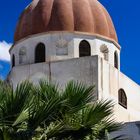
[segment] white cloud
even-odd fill
[[[1,42],[0,43],[0,60],[9,61],[10,61],[10,57],[9,50],[12,45],[11,43],[8,43],[4,41],[3,41]]]

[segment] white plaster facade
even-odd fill
[[[75,33],[67,32],[52,32],[50,33],[45,33],[36,35],[22,40],[17,43],[12,47],[10,51],[11,57],[15,54],[15,67],[12,68],[10,73],[8,79],[12,84],[14,89],[18,83],[24,80],[28,79],[36,82],[40,79],[45,77],[50,80],[58,82],[62,87],[70,80],[78,80],[90,85],[96,85],[95,93],[98,99],[112,99],[116,104],[114,110],[115,116],[118,121],[128,122],[127,127],[128,131],[125,131],[125,129],[119,133],[125,134],[129,132],[129,136],[135,140],[140,140],[139,127],[134,123],[140,120],[140,103],[139,105],[140,97],[140,86],[138,85],[122,73],[120,71],[120,49],[119,45],[111,40],[103,38],[97,35],[93,35],[76,32]],[[35,49],[38,43],[43,43],[45,46],[46,61],[41,63],[35,63]],[[87,57],[83,57],[79,58],[79,45],[82,40],[86,40],[90,44],[91,50],[91,56]],[[127,98],[127,109],[122,106],[118,103],[118,93],[119,89],[123,89],[125,91]],[[23,46],[26,51],[26,57],[24,56],[23,60],[24,62],[20,64],[19,52]],[[117,52],[118,70],[114,66],[114,53]],[[134,136],[132,129],[137,129],[136,134]],[[102,50],[107,49],[107,54],[104,55]],[[129,127],[130,122],[133,122],[133,128],[131,124]],[[106,60],[105,56],[108,55]]]
[[[100,37],[100,38],[95,35],[85,34],[77,32],[73,33],[67,32],[50,32],[52,33],[47,33],[36,35],[33,36],[26,39],[24,39],[15,44],[10,51],[11,57],[11,61],[12,59],[13,53],[15,56],[15,64],[16,66],[20,65],[31,64],[35,63],[35,50],[36,46],[40,43],[42,43],[45,45],[46,55],[46,62],[66,59],[77,58],[79,57],[79,45],[82,40],[86,40],[90,45],[91,49],[91,56],[96,55],[103,57],[103,55],[100,49],[103,45],[107,47],[108,49],[108,63],[114,65],[114,52],[116,51],[118,54],[118,62],[120,62],[120,47],[117,45],[116,47],[115,44],[108,39],[106,42],[105,39]],[[20,51],[23,47],[26,51],[26,55],[22,64],[18,63],[20,62],[19,57]]]

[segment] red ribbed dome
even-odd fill
[[[108,13],[104,7],[96,0],[33,0],[31,4],[24,10],[20,18],[16,29],[15,36],[14,38],[15,42],[21,39],[30,35],[51,31],[75,31],[86,32],[94,34],[98,34],[107,37],[116,41],[118,41],[115,29],[111,19]]]

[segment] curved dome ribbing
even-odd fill
[[[116,41],[118,41],[117,38],[116,32],[112,21],[108,13],[104,7],[96,0],[33,0],[31,4],[24,10],[20,18],[16,29],[15,36],[14,38],[15,42],[21,39],[30,35],[51,31],[75,31],[86,32],[94,34],[98,34],[107,37]]]

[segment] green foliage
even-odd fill
[[[70,81],[62,91],[58,85],[45,81],[46,80],[41,80],[38,85],[34,85],[28,81],[23,82],[17,86],[16,90],[14,90],[9,86],[0,81],[0,140],[83,140],[106,139],[109,133],[120,129],[121,124],[115,122],[112,118],[113,108],[114,106],[111,101],[95,101],[94,92],[94,86],[86,86],[81,83]]]

